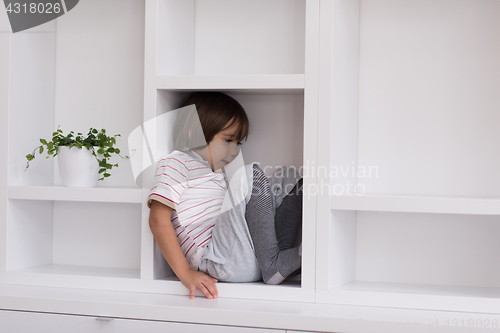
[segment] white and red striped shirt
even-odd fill
[[[193,150],[183,151],[175,150],[159,161],[155,177],[154,185],[148,197],[148,204],[149,208],[152,200],[156,200],[174,209],[171,219],[174,228],[181,248],[186,258],[193,269],[197,270],[203,249],[211,238],[211,233],[221,209],[228,186],[228,178],[222,173],[213,172],[209,163]]]

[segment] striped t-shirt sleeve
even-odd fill
[[[154,183],[148,198],[148,207],[152,206],[150,201],[154,200],[158,201],[176,210],[178,207],[181,195],[187,187],[189,172],[186,164],[176,156],[169,156],[159,161],[155,176]]]

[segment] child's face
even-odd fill
[[[231,162],[236,158],[239,153],[238,143],[235,138],[235,134],[238,128],[238,124],[236,123],[230,127],[216,134],[207,147],[197,152],[201,156],[210,163],[213,171],[217,171]]]

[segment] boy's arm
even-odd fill
[[[179,244],[176,234],[171,222],[172,208],[152,199],[149,221],[150,228],[163,255],[176,275],[189,290],[191,299],[195,297],[195,290],[198,289],[204,293],[207,298],[217,298],[218,294],[216,286],[216,279],[202,272],[196,271],[191,268],[184,255]]]

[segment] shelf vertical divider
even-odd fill
[[[318,103],[318,129],[317,133],[318,148],[316,172],[317,182],[316,186],[317,206],[317,223],[316,238],[317,242],[316,247],[317,256],[316,277],[316,289],[328,289],[329,285],[330,255],[330,219],[327,200],[329,198],[330,186],[329,170],[330,168],[330,134],[332,103],[332,73],[333,33],[333,19],[334,1],[326,0],[320,0],[320,7],[319,28]],[[327,170],[326,174],[323,170]]]
[[[312,167],[308,164],[317,160],[318,155],[317,138],[318,114],[318,72],[319,50],[319,15],[320,4],[319,0],[307,0],[306,5],[305,77],[304,88],[304,147],[303,158],[305,171]],[[316,223],[317,218],[316,213],[316,197],[309,192],[316,184],[316,176],[309,173],[303,180],[304,195],[303,220],[304,221],[302,241],[303,246],[302,265],[302,276],[301,287],[304,289],[314,289],[316,283],[315,279],[316,267]]]
[[[156,101],[157,97],[156,88],[157,42],[158,8],[158,0],[147,0],[145,4],[145,50],[144,59],[145,63],[144,72],[144,109],[143,122],[152,119],[156,116]],[[141,279],[153,280],[154,239],[149,227],[149,209],[144,202],[141,208],[141,214],[142,218],[141,225]],[[147,197],[148,189],[143,189],[143,197]],[[149,158],[149,152],[146,150],[141,153],[148,154],[147,158]]]
[[[7,150],[4,154],[8,156],[8,136],[9,130],[8,126],[9,104],[9,96],[10,48],[11,33],[6,33],[4,34],[0,34],[0,138]],[[7,244],[7,206],[8,198],[7,194],[8,178],[8,159],[4,158],[0,160],[0,212],[3,212],[0,216],[0,271],[6,271]]]
[[[333,1],[321,0],[320,35],[320,55],[319,102],[320,116],[318,128],[318,151],[323,153],[318,155],[318,226],[317,237],[318,265],[317,272],[317,290],[326,290],[355,280],[356,250],[356,212],[330,211],[331,194],[346,193],[353,195],[353,188],[357,183],[356,175],[342,173],[337,177],[331,175],[336,168],[343,170],[357,167],[357,131],[359,48],[359,15],[360,1]]]

